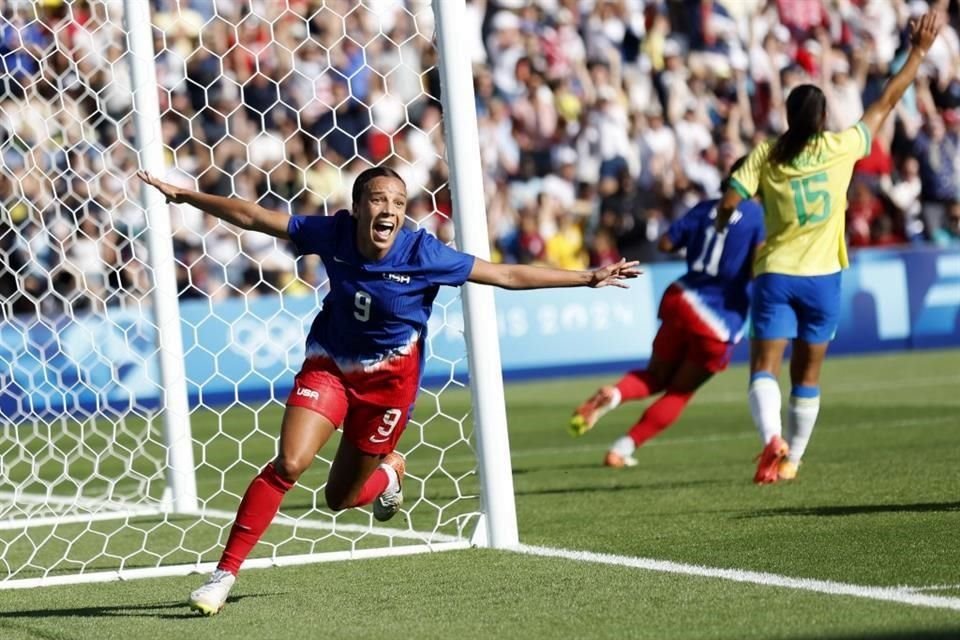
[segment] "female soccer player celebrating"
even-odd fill
[[[749,155],[746,164],[734,174],[719,207],[717,230],[724,230],[740,200],[758,195],[765,210],[766,242],[759,252],[754,267],[756,279],[752,309],[751,373],[749,395],[750,410],[764,443],[753,482],[760,483],[794,479],[816,421],[820,403],[819,376],[827,348],[836,331],[840,308],[840,271],[848,265],[844,231],[846,196],[856,160],[869,154],[872,139],[913,80],[923,59],[937,37],[942,17],[932,11],[911,24],[911,50],[906,62],[855,126],[840,133],[825,133],[826,101],[822,90],[809,84],[794,88],[786,102],[788,130],[774,141],[761,144]],[[787,341],[793,339],[790,373],[792,387],[788,415],[787,440],[781,437],[781,400],[778,377]]]
[[[290,241],[298,254],[318,254],[324,262],[331,286],[306,340],[306,360],[295,379],[282,422],[278,455],[252,482],[244,495],[218,566],[206,583],[189,596],[190,608],[210,616],[222,609],[241,565],[277,513],[283,497],[305,471],[338,427],[344,430],[325,487],[326,504],[334,511],[373,503],[374,516],[382,522],[392,517],[402,505],[401,483],[406,460],[394,450],[411,412],[419,386],[424,356],[423,341],[432,304],[440,285],[459,286],[467,281],[513,289],[585,286],[627,286],[621,281],[639,275],[635,262],[622,261],[596,271],[569,271],[520,265],[493,264],[449,248],[425,231],[411,232],[403,227],[407,202],[405,183],[395,171],[381,166],[362,172],[352,189],[353,209],[330,216],[290,216],[247,201],[181,189],[143,172],[137,174],[145,183],[160,190],[168,202],[189,204],[232,224]]]

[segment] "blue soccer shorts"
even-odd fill
[[[812,344],[828,342],[834,338],[839,321],[841,297],[841,272],[819,276],[800,276],[766,273],[757,277],[754,284],[751,311],[751,337],[758,339],[789,339],[798,338]]]

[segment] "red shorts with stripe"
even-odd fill
[[[309,409],[322,415],[343,431],[343,436],[363,452],[374,455],[390,453],[395,449],[411,414],[418,389],[420,374],[419,352],[415,345],[411,353],[392,357],[382,363],[374,370],[348,370],[345,374],[330,357],[309,357],[295,378],[294,385],[286,405]]]
[[[659,309],[659,317],[663,321],[653,342],[653,356],[660,360],[668,362],[691,362],[712,373],[717,373],[726,369],[730,361],[733,345],[716,337],[707,325],[684,298],[682,288],[672,284],[664,294]]]

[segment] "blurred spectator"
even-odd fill
[[[619,261],[621,257],[616,247],[615,240],[609,229],[605,228],[600,228],[597,232],[594,238],[590,255],[590,268],[596,268],[610,265]]]
[[[589,263],[589,257],[586,250],[582,229],[575,219],[572,213],[564,211],[556,213],[556,231],[548,237],[545,244],[544,255],[545,261],[548,265],[560,268],[580,270],[585,269]]]
[[[544,258],[546,246],[539,229],[536,213],[528,209],[521,212],[519,235],[517,241],[517,262],[527,264],[539,262]]]
[[[103,237],[99,218],[103,215],[88,210],[82,217],[72,236],[67,240],[66,265],[74,277],[84,301],[74,309],[88,307],[101,310],[107,302],[107,289],[112,265],[117,264],[116,245],[112,241],[114,233],[107,233],[107,239]]]
[[[831,17],[827,12],[822,0],[777,0],[776,3],[780,19],[783,25],[788,28],[797,40],[802,40],[816,28],[828,25]]]
[[[847,220],[850,247],[861,247],[873,244],[873,231],[876,221],[880,218],[885,218],[882,201],[874,193],[865,181],[855,181],[852,187],[852,194],[849,201]]]
[[[919,160],[922,189],[922,211],[927,237],[935,237],[944,220],[947,205],[958,198],[958,170],[960,170],[960,139],[957,134],[946,130],[944,119],[934,113],[927,123],[925,129],[919,133],[914,143],[914,152]]]
[[[934,234],[934,241],[938,246],[946,248],[951,247],[955,248],[960,247],[960,202],[955,201],[949,205],[944,226],[938,229]]]
[[[912,242],[923,242],[924,225],[921,216],[921,200],[922,184],[919,174],[919,163],[915,157],[909,156],[902,159],[897,182],[893,182],[889,176],[884,176],[881,182],[882,189],[892,206],[895,217],[901,221],[905,237]]]

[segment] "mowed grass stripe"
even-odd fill
[[[956,383],[960,350],[830,360],[823,384],[824,410],[800,481],[758,489],[750,483],[758,441],[748,413],[742,365],[710,382],[674,428],[641,449],[641,468],[614,473],[578,447],[602,449],[641,414],[643,403],[620,409],[582,440],[569,438],[564,429],[573,407],[612,375],[509,385],[507,390],[520,538],[527,545],[769,575],[815,584],[864,585],[917,596],[956,599],[960,550],[955,543],[960,524],[960,477],[956,473],[958,427]],[[207,640],[279,636],[373,638],[498,638],[504,640],[553,637],[718,640],[748,640],[960,638],[960,616],[956,610],[732,580],[533,555],[480,549],[245,572],[225,613],[211,620],[194,617],[182,601],[202,580],[196,576],[4,592],[0,607],[0,638],[38,637],[55,640],[203,637]],[[214,508],[232,512],[257,466],[274,455],[279,409],[195,414],[194,428],[207,464],[199,479]],[[411,476],[454,475],[456,484],[428,485],[426,507],[478,487],[465,448],[444,448],[460,434],[444,419],[431,420],[421,429],[410,428],[400,448],[410,451]],[[327,464],[316,464],[284,508],[291,516],[320,504]],[[204,561],[217,559],[221,533],[181,522],[172,542],[205,549]],[[435,405],[422,397],[421,415],[468,413],[471,399],[463,392],[445,393]],[[285,553],[307,552],[326,543],[316,530],[304,530]],[[268,530],[269,544],[289,535],[284,526]],[[341,516],[352,526],[370,519],[361,512]],[[410,512],[415,528],[425,528],[418,508]],[[250,464],[232,468],[241,451]],[[151,536],[148,549],[167,543]],[[372,535],[356,543],[370,548]],[[58,553],[56,543],[40,552]]]
[[[858,430],[929,427],[955,423],[957,419],[953,415],[920,419],[908,419],[886,422],[869,422],[848,424],[826,428],[832,432],[842,432]],[[643,444],[645,448],[743,440],[747,439],[754,440],[758,439],[757,433],[752,429],[737,433],[691,436],[684,436],[668,438],[656,438]],[[538,457],[582,452],[587,453],[607,450],[610,443],[606,440],[599,443],[568,446],[515,449],[511,452],[511,458]],[[448,463],[468,463],[472,458],[450,456],[445,458]]]

